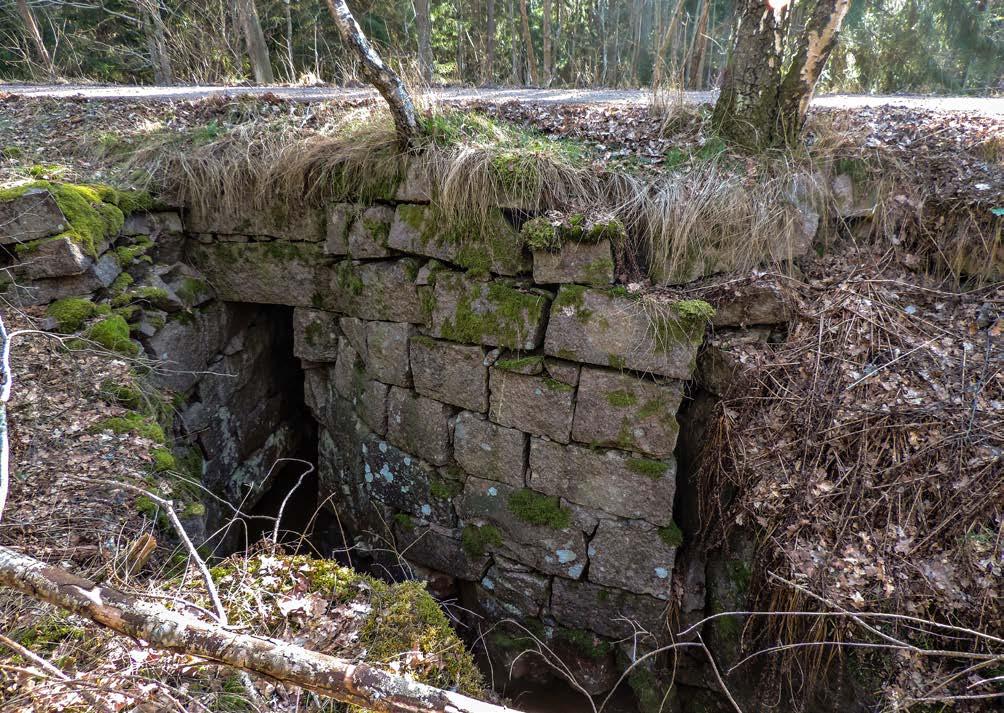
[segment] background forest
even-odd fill
[[[656,83],[700,90],[716,86],[724,64],[738,2],[731,0],[358,0],[348,3],[368,35],[409,79],[430,83],[501,84],[547,86],[646,86]],[[243,83],[247,82],[348,83],[356,80],[354,61],[345,51],[323,0],[5,0],[0,10],[0,79],[41,81],[48,77],[118,83]],[[853,0],[839,43],[821,80],[822,90],[864,92],[992,93],[1004,90],[1004,0]],[[796,0],[789,37],[799,36],[800,6]]]

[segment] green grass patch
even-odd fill
[[[508,506],[511,512],[518,518],[530,524],[560,530],[567,528],[571,522],[570,512],[562,508],[557,497],[544,495],[535,491],[525,488],[513,492],[508,498]]]

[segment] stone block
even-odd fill
[[[458,514],[475,535],[469,539],[476,540],[487,551],[498,553],[547,574],[555,574],[575,579],[581,576],[587,563],[585,537],[573,512],[558,508],[556,500],[494,481],[471,476],[467,480],[462,494],[456,502]],[[524,506],[527,493],[531,502],[538,497],[548,501],[538,510],[538,516],[528,515]],[[550,515],[548,524],[534,524],[546,521],[541,515]]]
[[[488,370],[484,363],[484,350],[481,346],[463,345],[445,341],[439,341],[423,336],[416,336],[411,339],[411,367],[416,391],[425,396],[472,411],[485,412],[488,408]]]
[[[348,204],[335,204],[328,207],[327,212],[327,223],[323,251],[324,255],[337,256],[345,256],[349,254],[349,243],[348,239],[349,231],[355,212],[355,206]]]
[[[668,602],[647,596],[633,594],[620,589],[603,587],[586,582],[557,578],[553,582],[550,604],[550,615],[563,625],[590,630],[603,636],[619,639],[633,636],[637,631],[636,626],[663,641],[666,637],[666,619]]]
[[[518,350],[533,350],[542,344],[547,310],[551,299],[550,294],[542,291],[527,289],[501,281],[479,282],[459,273],[442,271],[436,274],[431,313],[431,331],[434,336],[461,342],[490,345]]]
[[[303,206],[285,206],[278,200],[266,210],[258,210],[248,207],[237,213],[222,211],[210,200],[207,206],[196,200],[189,208],[186,217],[186,226],[189,232],[274,238],[278,240],[299,242],[303,241],[321,243],[325,239],[327,219],[325,209]]]
[[[689,379],[695,368],[695,357],[703,339],[710,310],[705,303],[694,301],[643,304],[642,299],[616,295],[609,292],[578,286],[563,286],[553,303],[545,343],[546,354],[564,359],[617,368],[626,368],[682,380]]]
[[[394,216],[394,210],[388,206],[376,205],[364,208],[361,207],[355,215],[348,232],[348,253],[353,259],[370,258],[380,258],[388,256],[392,253],[387,246],[388,237]]]
[[[387,243],[389,247],[405,252],[431,257],[469,269],[475,269],[501,275],[513,276],[528,271],[529,261],[523,250],[520,236],[499,211],[492,212],[484,225],[477,226],[477,233],[451,226],[438,209],[427,205],[402,204],[397,207]]]
[[[658,458],[670,457],[674,450],[679,429],[676,417],[683,395],[683,384],[678,381],[658,383],[621,372],[584,366],[579,384],[572,430],[572,439],[581,443],[613,447],[640,452]]]
[[[528,435],[520,431],[500,426],[489,421],[479,414],[464,411],[457,417],[454,434],[454,456],[457,462],[466,472],[517,487],[524,487]]]
[[[366,378],[365,364],[345,338],[339,340],[339,349],[334,372],[334,383],[336,392],[353,405],[358,415],[369,428],[382,435],[387,432],[387,415],[388,385]]]
[[[347,317],[342,317],[339,321],[339,326],[342,332],[358,355],[365,361],[367,357],[367,333],[366,322],[357,318]]]
[[[560,382],[574,387],[578,385],[580,377],[581,365],[574,362],[551,358],[545,358],[544,363],[545,370],[550,377]]]
[[[394,198],[398,202],[417,203],[428,203],[432,198],[434,192],[431,180],[425,165],[421,163],[416,159],[412,159],[408,164],[405,174],[396,191]]]
[[[13,276],[18,279],[32,280],[77,275],[84,272],[93,262],[91,258],[85,254],[81,246],[68,236],[48,238],[20,244],[16,248],[17,261],[12,267]]]
[[[48,190],[41,188],[29,188],[20,196],[0,202],[0,246],[26,242],[59,234],[68,229],[68,222],[56,203],[55,199]]]
[[[334,387],[334,364],[323,364],[304,370],[304,398],[305,404],[319,423],[328,427],[333,422],[331,410],[338,394]]]
[[[614,265],[612,249],[609,240],[604,239],[594,243],[565,241],[557,251],[537,250],[533,251],[533,279],[536,284],[545,284],[576,283],[600,287],[614,282]]]
[[[339,338],[341,334],[338,316],[332,313],[308,308],[296,307],[293,314],[294,344],[294,354],[300,358],[315,362],[334,362],[337,357]]]
[[[758,325],[778,324],[787,322],[794,314],[793,308],[789,306],[778,285],[762,282],[733,288],[727,292],[711,299],[716,311],[711,323],[715,328],[730,327],[746,327]]]
[[[346,260],[337,264],[330,279],[330,291],[321,297],[325,306],[353,317],[369,320],[404,322],[420,324],[426,321],[415,280],[418,269],[418,263],[408,257],[401,260],[359,263]]]
[[[372,378],[387,384],[410,387],[412,383],[409,354],[409,340],[416,330],[413,325],[406,323],[373,321],[366,323],[366,348],[364,359],[368,373]]]
[[[319,244],[278,241],[244,243],[220,241],[208,243],[194,243],[189,246],[189,259],[215,289],[219,298],[226,301],[303,306],[328,306],[319,304],[327,278],[327,267]]]
[[[675,488],[675,462],[640,458],[628,453],[613,450],[605,451],[574,445],[565,446],[533,437],[530,447],[530,468],[528,479],[529,486],[546,494],[560,497],[578,505],[623,517],[645,519],[654,524],[667,526],[672,523]]]
[[[549,586],[550,578],[543,576],[527,567],[504,557],[496,556],[494,562],[480,582],[477,592],[478,602],[491,619],[496,621],[506,618],[515,618],[519,620],[530,618],[538,618],[549,599]]]
[[[673,526],[660,528],[642,520],[601,520],[595,534],[589,544],[589,582],[625,589],[640,594],[646,594],[661,599],[670,599],[671,587],[676,550],[679,545],[679,530]]]
[[[403,553],[406,559],[435,570],[453,575],[460,579],[474,581],[480,580],[489,564],[489,557],[485,554],[470,554],[463,548],[461,530],[448,528],[414,518],[395,518],[393,528],[398,550]]]
[[[374,436],[370,436],[363,443],[363,478],[370,495],[385,504],[414,516],[446,526],[456,526],[451,498],[457,489],[443,486],[442,477],[434,467]]]
[[[435,465],[444,465],[448,463],[451,455],[451,423],[452,409],[447,405],[419,395],[409,390],[397,387],[391,387],[388,399],[388,425],[387,438],[390,442],[409,453],[413,453]]]
[[[374,509],[369,499],[362,476],[362,443],[367,434],[365,427],[355,417],[349,404],[343,402],[331,410],[339,419],[329,428],[320,429],[318,447],[318,489],[319,501],[336,513],[344,528],[351,532],[363,532],[370,525]]]
[[[138,212],[126,216],[123,227],[120,231],[121,235],[133,237],[143,235],[156,239],[162,236],[173,234],[181,234],[185,230],[180,216],[177,211],[154,211],[152,212]]]
[[[210,359],[222,349],[226,343],[231,313],[221,302],[214,302],[201,309],[195,309],[186,314],[184,319],[169,320],[155,335],[144,342],[147,355],[163,363],[151,373],[154,383],[182,393],[188,391],[201,377],[201,372],[206,371]]]
[[[490,371],[490,417],[495,423],[539,436],[545,436],[561,443],[567,443],[570,436],[575,398],[575,388],[548,377],[517,374],[493,367]]]

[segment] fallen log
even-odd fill
[[[114,589],[99,585],[5,547],[0,547],[0,584],[87,618],[118,633],[145,641],[152,647],[194,656],[260,675],[374,711],[412,713],[500,713],[513,710],[405,679],[363,663],[357,664],[282,641],[232,632],[221,626],[201,621]]]

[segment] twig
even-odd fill
[[[0,315],[0,379],[3,379],[0,383],[0,523],[2,521],[9,490],[9,444],[7,418],[7,404],[9,400],[12,386],[12,376],[10,368],[10,339],[1,315]]]
[[[47,673],[72,687],[77,687],[75,681],[57,667],[42,657],[36,654],[22,645],[0,633],[0,643],[26,659],[34,663]],[[100,709],[109,710],[95,695],[88,691],[81,690],[80,694],[90,703]]]
[[[303,472],[294,486],[292,487],[283,500],[276,516],[272,537],[272,544],[277,544],[281,521],[287,504],[290,498],[303,482],[304,478],[315,470],[315,466],[311,463],[302,459],[290,458],[278,458],[273,465],[273,469],[279,462],[294,462],[303,464],[307,466],[307,470]]]

